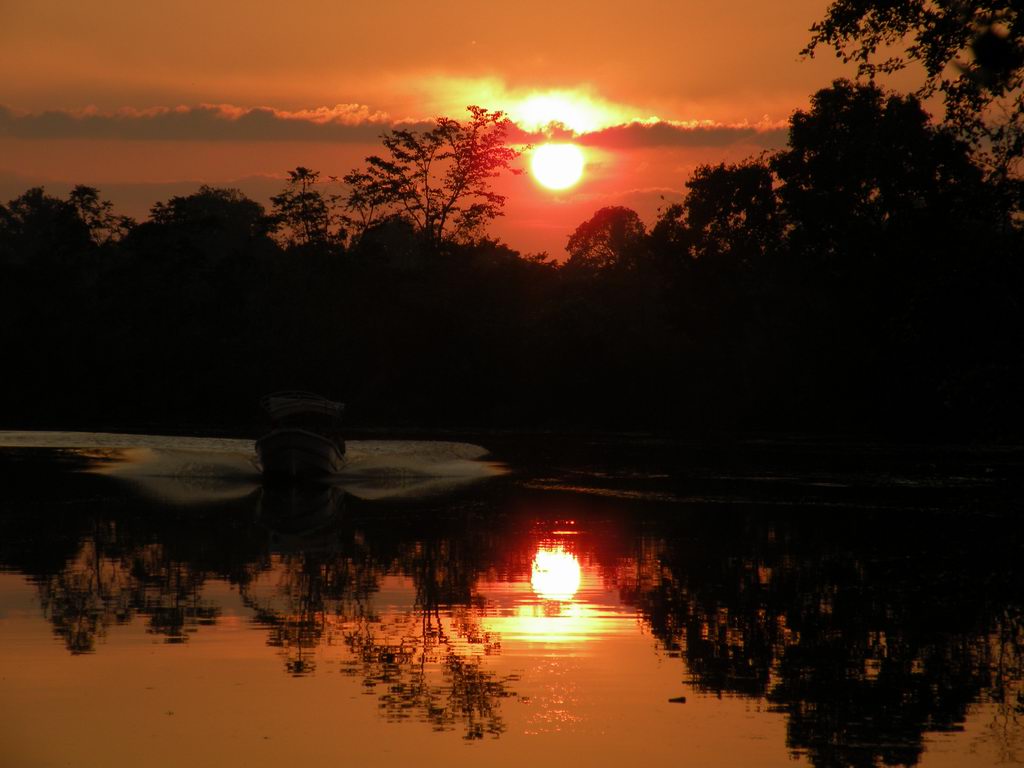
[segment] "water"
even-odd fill
[[[332,486],[314,490],[263,489],[252,467],[252,442],[68,433],[0,433],[0,764],[16,766],[177,766],[370,764],[609,765],[627,763],[709,766],[873,765],[980,766],[1024,763],[1024,592],[1019,451],[752,443],[735,450],[638,441],[507,440],[492,453],[465,442],[352,442],[349,470]]]

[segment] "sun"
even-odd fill
[[[584,156],[580,148],[574,144],[562,143],[548,143],[538,147],[532,152],[531,169],[534,176],[541,185],[553,190],[565,189],[577,183],[581,177],[584,167]]]

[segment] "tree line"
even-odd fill
[[[1024,373],[1021,193],[1013,177],[991,173],[968,140],[945,124],[933,124],[916,96],[891,93],[873,84],[839,80],[814,95],[809,109],[793,113],[786,149],[733,164],[704,165],[686,182],[683,202],[665,207],[649,227],[628,207],[603,207],[568,236],[566,261],[522,253],[487,236],[483,226],[500,213],[504,200],[490,190],[490,178],[512,168],[517,152],[505,143],[506,118],[475,107],[464,124],[443,117],[431,131],[389,133],[381,156],[344,178],[347,197],[331,197],[315,170],[296,168],[269,210],[235,190],[209,187],[156,204],[139,224],[116,213],[94,188],[78,186],[64,199],[34,188],[0,207],[0,321],[5,361],[0,418],[9,426],[199,424],[244,429],[253,424],[257,397],[276,388],[301,386],[347,401],[352,424],[401,426],[647,428],[686,431],[732,429],[1019,434]]]

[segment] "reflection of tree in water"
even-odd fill
[[[71,653],[90,653],[111,628],[144,617],[148,630],[171,642],[183,642],[202,625],[215,622],[221,610],[202,597],[204,585],[212,579],[237,585],[241,596],[268,631],[268,643],[281,651],[289,674],[313,674],[318,652],[333,645],[345,651],[345,673],[361,676],[367,691],[377,696],[382,715],[392,720],[419,719],[441,729],[463,727],[468,739],[501,732],[504,728],[498,707],[510,681],[488,672],[481,662],[497,646],[481,628],[474,585],[494,546],[460,524],[440,525],[436,517],[408,520],[400,527],[373,514],[366,534],[351,526],[332,494],[267,494],[225,505],[187,508],[99,495],[94,503],[38,505],[36,485],[31,486],[33,501],[20,508],[10,504],[0,518],[0,562],[25,574],[37,586],[44,613]],[[403,577],[411,580],[410,607],[378,617],[371,601],[383,577]],[[105,481],[90,477],[83,498]]]
[[[500,712],[500,700],[515,695],[509,688],[515,677],[496,675],[484,668],[484,658],[499,651],[499,641],[481,627],[483,600],[474,592],[478,578],[494,562],[498,533],[481,526],[457,524],[442,531],[425,532],[419,539],[400,543],[394,555],[392,570],[412,579],[415,591],[412,610],[395,617],[390,625],[383,623],[350,635],[349,642],[361,664],[364,680],[383,690],[379,697],[381,711],[390,719],[405,720],[414,712],[438,729],[445,730],[462,724],[466,740],[500,735],[506,728]],[[396,670],[391,653],[397,639],[406,656],[408,664]]]
[[[187,563],[170,558],[163,545],[156,543],[126,547],[118,538],[116,525],[110,523],[97,525],[93,534],[82,539],[77,552],[58,572],[35,579],[44,613],[71,653],[86,653],[94,651],[97,638],[105,636],[109,626],[129,623],[136,614],[147,618],[147,631],[164,637],[166,642],[185,642],[189,634],[202,625],[214,622],[220,610],[199,596],[206,576]]]
[[[792,520],[770,524],[746,519],[745,531],[703,523],[698,535],[642,540],[634,567],[620,570],[620,585],[626,597],[640,607],[664,647],[685,657],[693,684],[700,690],[763,697],[787,716],[788,744],[820,766],[863,766],[916,763],[922,754],[924,733],[960,730],[970,704],[980,699],[998,702],[1005,733],[998,741],[1010,750],[1019,736],[1014,708],[1024,674],[1022,663],[1021,583],[1010,556],[1000,560],[987,537],[972,538],[970,526],[928,521],[851,526]]]
[[[1014,764],[1024,762],[1024,607],[1019,605],[1007,607],[1000,615],[995,617],[994,624],[998,629],[990,635],[987,656],[990,668],[989,686],[982,694],[982,700],[997,704],[990,719],[985,726],[987,734],[998,749],[998,764]]]
[[[109,625],[127,623],[132,615],[130,598],[133,591],[129,586],[130,574],[120,561],[104,557],[94,538],[83,542],[75,558],[67,563],[64,569],[54,574],[36,580],[44,613],[52,624],[55,634],[64,639],[67,649],[73,653],[86,653],[94,650],[96,638],[104,636]]]
[[[649,514],[639,536],[624,532],[629,516],[613,509],[609,534],[578,539],[626,601],[637,606],[664,648],[685,658],[692,683],[699,691],[760,697],[786,716],[789,746],[822,766],[917,762],[926,734],[961,728],[972,702],[994,702],[986,735],[1009,761],[1021,759],[1024,712],[1021,535],[1000,516],[922,515],[905,508],[897,517],[862,509],[780,513],[777,508],[749,512],[718,509],[706,514]],[[144,616],[151,631],[175,642],[217,616],[217,609],[199,598],[208,579],[236,583],[293,675],[310,674],[332,647],[341,651],[343,673],[358,679],[388,720],[426,722],[439,729],[462,729],[468,739],[503,733],[501,702],[514,679],[496,676],[484,664],[498,644],[480,625],[485,608],[476,589],[477,580],[529,579],[536,510],[480,518],[407,512],[398,520],[373,513],[296,519],[290,500],[278,512],[303,530],[264,525],[276,511],[267,501],[255,526],[252,502],[206,512],[126,506],[41,515],[33,508],[1,518],[0,561],[36,582],[46,614],[72,653],[87,652],[111,626]],[[383,580],[399,580],[409,605],[374,607]],[[579,508],[580,530],[602,526]]]
[[[707,592],[697,591],[688,581],[697,574],[681,568],[694,565],[693,560],[674,564],[671,549],[662,541],[642,540],[637,551],[636,561],[618,573],[618,583],[626,598],[641,608],[664,647],[674,655],[685,654],[693,685],[701,691],[738,693],[751,696],[763,696],[768,684],[773,660],[780,652],[789,634],[783,616],[771,616],[758,599],[759,592],[752,586],[767,573],[755,568],[742,570],[739,584],[731,585],[712,577],[704,585]],[[733,601],[722,600],[724,590],[728,590]]]
[[[293,675],[309,674],[316,670],[315,653],[318,646],[337,643],[341,626],[347,618],[365,615],[370,597],[378,588],[379,572],[371,561],[348,556],[343,553],[298,552],[273,556],[266,567],[259,567],[242,588],[243,602],[255,611],[255,621],[269,629],[268,645],[281,649],[287,669]]]
[[[483,658],[497,649],[497,643],[481,627],[471,590],[477,574],[470,560],[452,556],[453,542],[445,539],[407,544],[389,560],[378,559],[366,552],[298,553],[273,558],[270,568],[252,579],[243,591],[244,601],[257,612],[257,620],[270,629],[268,644],[282,649],[287,671],[296,676],[316,671],[316,654],[319,647],[342,646],[350,656],[342,662],[342,672],[361,679],[365,692],[376,696],[381,714],[390,721],[421,720],[440,730],[464,727],[466,740],[498,735],[506,729],[500,714],[500,700],[512,695],[507,686],[511,678],[500,678],[483,667]],[[381,579],[393,573],[411,577],[415,592],[411,608],[378,615],[371,602]]]
[[[245,580],[250,564],[261,557],[260,543],[267,537],[253,526],[250,500],[194,509],[184,509],[130,496],[104,478],[76,474],[40,475],[29,472],[3,478],[15,498],[6,500],[0,520],[0,562],[25,574],[37,588],[43,612],[71,653],[90,653],[113,626],[125,625],[137,617],[145,618],[147,630],[168,642],[182,643],[201,626],[214,623],[221,610],[201,596],[204,585],[211,578],[236,582]]]
[[[376,649],[377,641],[365,632],[351,636],[351,645],[363,663],[364,679],[388,686],[380,698],[381,708],[389,719],[406,720],[410,709],[419,709],[438,730],[452,728],[457,723],[464,723],[466,740],[498,735],[506,729],[499,710],[500,700],[513,695],[507,686],[512,677],[498,677],[482,667],[483,658],[498,651],[499,643],[479,625],[481,602],[472,592],[485,563],[485,548],[468,536],[423,540],[402,549],[398,559],[401,572],[412,577],[416,592],[413,612],[399,618],[396,626],[382,637],[403,637],[405,644],[412,640],[412,655],[403,675],[397,680],[393,679],[394,668],[387,665],[388,653],[382,659]]]
[[[507,686],[515,678],[498,676],[482,667],[482,656],[465,646],[476,644],[476,639],[457,635],[457,631],[468,626],[466,621],[447,623],[440,612],[417,607],[414,611],[377,622],[366,620],[358,622],[345,633],[344,640],[354,658],[343,670],[348,674],[361,677],[367,690],[377,694],[380,711],[390,721],[400,721],[417,718],[430,723],[438,730],[449,730],[461,724],[467,740],[500,735],[506,728],[500,712],[500,700],[514,695]],[[482,642],[482,654],[491,653],[496,645],[487,637]]]

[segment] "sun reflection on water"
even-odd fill
[[[543,599],[565,602],[571,600],[579,589],[581,577],[581,566],[576,556],[559,545],[549,546],[542,545],[535,554],[532,565],[531,585],[535,593]]]
[[[595,604],[583,595],[592,595],[593,574],[589,575],[576,554],[560,543],[548,540],[539,544],[534,552],[529,579],[501,585],[493,583],[483,587],[496,609],[485,618],[486,629],[501,636],[504,642],[504,652],[514,652],[517,643],[556,645],[564,652],[575,653],[574,647],[611,630],[615,618],[606,606]]]

